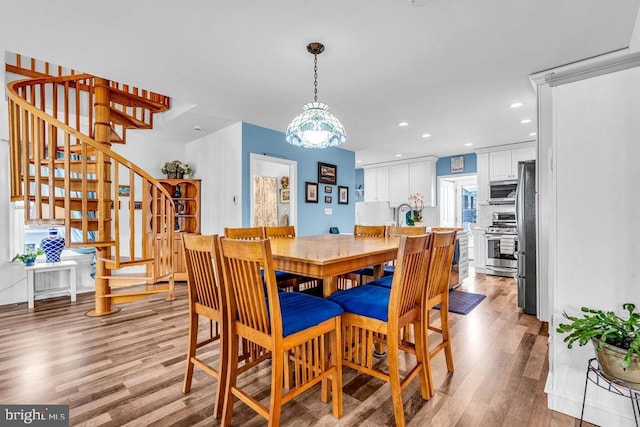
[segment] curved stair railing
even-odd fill
[[[95,309],[88,315],[104,315],[117,311],[111,305],[135,300],[150,294],[165,292],[173,300],[174,206],[170,194],[149,174],[110,148],[112,143],[124,143],[126,129],[150,128],[152,113],[168,109],[168,100],[131,93],[106,80],[85,73],[66,76],[48,76],[8,83],[11,180],[11,197],[13,201],[23,200],[25,205],[25,223],[66,225],[66,247],[96,247],[96,284]],[[115,129],[116,125],[122,127],[119,134]],[[80,233],[70,233],[74,228]]]

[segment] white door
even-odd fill
[[[455,182],[446,180],[441,180],[440,191],[440,227],[455,227],[456,223],[456,186]]]

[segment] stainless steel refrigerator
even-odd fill
[[[536,241],[536,205],[535,168],[536,164],[534,160],[518,163],[518,180],[516,193],[516,220],[518,237],[517,264],[518,305],[526,314],[537,315]]]

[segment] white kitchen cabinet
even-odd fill
[[[487,250],[486,235],[486,230],[482,228],[473,228],[474,238],[474,267],[476,273],[486,273],[486,254]]]
[[[514,179],[514,175],[512,169],[511,150],[506,150],[502,151],[496,151],[489,153],[489,171],[490,181],[498,181]]]
[[[364,170],[365,196],[365,201],[389,201],[389,166],[384,166],[385,167],[368,168]]]
[[[397,206],[403,203],[408,203],[410,183],[409,172],[409,164],[397,164],[389,167],[389,199],[391,206]]]
[[[478,199],[478,203],[481,205],[487,205],[489,197],[489,153],[478,153],[477,156],[477,177]]]
[[[490,181],[500,181],[517,179],[518,166],[518,162],[522,161],[535,159],[535,146],[528,146],[511,150],[507,150],[493,151],[489,153],[489,177]]]
[[[436,205],[435,189],[436,183],[436,160],[428,160],[426,161],[415,162],[409,164],[409,194],[413,194],[417,192],[421,193],[424,197],[423,203],[425,207],[435,207]]]
[[[418,192],[424,196],[423,202],[425,207],[436,207],[435,199],[436,193],[435,189],[436,183],[436,157],[430,156],[426,158],[421,158],[412,162],[403,161],[386,163],[385,166],[371,167],[364,168],[365,201],[389,201],[392,208],[404,203],[408,203],[408,199],[411,194]]]

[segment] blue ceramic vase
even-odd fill
[[[60,257],[61,253],[65,246],[65,241],[64,237],[58,235],[57,228],[50,228],[49,231],[49,236],[43,238],[40,244],[41,248],[44,252],[46,256],[46,263],[55,263],[61,261]]]

